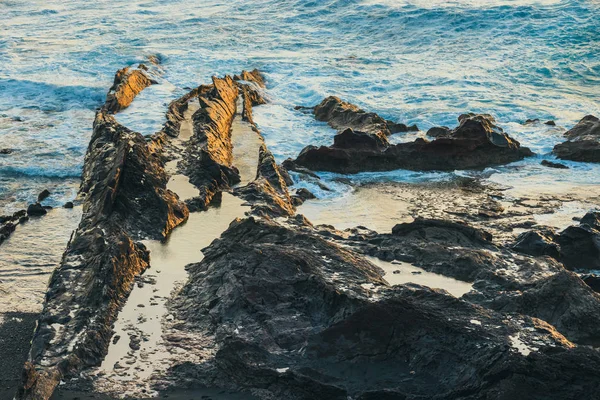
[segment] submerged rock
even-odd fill
[[[547,160],[543,160],[541,163],[541,165],[551,168],[562,169],[569,169],[569,167],[563,164],[549,161]]]
[[[38,198],[38,202],[40,202],[44,200],[50,196],[50,191],[46,189],[43,190],[43,191],[39,193]]]
[[[355,173],[365,171],[382,171],[398,169],[421,170],[440,170],[475,169],[516,161],[533,154],[528,148],[523,147],[494,124],[494,120],[490,116],[466,114],[459,117],[460,126],[447,134],[441,134],[437,139],[430,141],[420,138],[413,142],[390,145],[383,135],[366,132],[358,133],[346,131],[334,139],[334,145],[327,147],[308,146],[302,150],[295,163],[306,168],[343,173]]]
[[[596,116],[588,115],[581,120],[575,127],[563,134],[568,140],[555,146],[553,152],[558,158],[575,161],[592,162],[600,162],[600,121]]]

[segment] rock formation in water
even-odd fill
[[[139,93],[144,89],[152,84],[157,83],[142,69],[137,69],[130,67],[125,67],[116,73],[113,85],[109,90],[106,101],[102,109],[109,113],[116,113],[128,107]]]
[[[348,129],[335,136],[333,145],[328,147],[309,146],[303,149],[294,163],[310,169],[343,173],[355,173],[365,171],[384,171],[398,169],[421,170],[437,170],[444,171],[462,169],[480,169],[489,166],[517,161],[533,154],[528,148],[521,147],[519,142],[513,139],[496,126],[492,117],[488,115],[465,114],[459,117],[460,126],[451,131],[440,128],[435,134],[437,139],[430,141],[420,138],[412,142],[393,145],[389,144],[385,135],[377,130],[382,125],[374,124],[370,118],[367,132]]]
[[[345,130],[349,128],[353,130],[367,133],[372,135],[379,136],[383,139],[394,133],[414,131],[418,131],[418,127],[415,125],[409,127],[404,124],[392,122],[384,119],[375,113],[365,111],[353,104],[346,102],[335,96],[331,96],[326,98],[319,104],[312,108],[302,107],[297,107],[297,109],[312,112],[317,120],[326,122],[333,128],[337,130]]]
[[[313,194],[299,189],[293,197],[287,187],[293,183],[262,140],[255,179],[241,188],[231,137],[232,121],[239,114],[262,139],[252,116],[252,107],[264,103],[265,80],[256,69],[233,77],[213,78],[212,84],[199,86],[169,105],[164,128],[149,139],[119,124],[111,114],[114,95],[96,115],[93,134],[86,156],[80,193],[84,216],[50,282],[44,307],[35,332],[18,399],[48,399],[61,380],[76,386],[70,379],[102,361],[112,338],[112,328],[137,276],[150,266],[149,254],[139,239],[163,239],[188,217],[188,209],[167,187],[166,160],[178,160],[178,168],[201,193],[189,202],[198,211],[209,207],[227,190],[252,206],[247,218],[238,219],[203,252],[204,259],[188,266],[189,280],[166,302],[172,318],[161,322],[169,331],[165,344],[171,353],[186,355],[161,374],[158,389],[204,387],[242,391],[260,399],[411,399],[584,398],[600,389],[600,354],[588,346],[600,340],[600,295],[569,269],[579,269],[598,256],[599,215],[587,214],[578,226],[560,232],[529,233],[513,246],[498,245],[490,233],[463,222],[426,218],[396,225],[388,235],[361,228],[341,232],[330,226],[314,226],[294,208]],[[406,162],[416,169],[476,168],[519,159],[531,153],[496,127],[488,115],[463,115],[456,130],[438,129],[437,139],[390,146],[387,137],[394,129],[389,122],[333,97],[312,110],[341,131],[325,154],[346,154],[345,171],[397,167]],[[473,290],[459,299],[442,290],[411,284],[389,286],[382,271],[363,256],[410,262],[428,271],[473,283]],[[187,141],[176,141],[192,99],[200,104],[192,116],[193,134]],[[480,206],[480,218],[492,218],[502,205],[490,200]],[[301,159],[285,164],[310,176]],[[320,162],[335,166],[332,158]]]
[[[555,146],[553,152],[558,158],[575,161],[590,162],[600,163],[600,121],[596,116],[588,115],[581,120],[575,127],[563,134],[568,140]]]
[[[74,376],[84,369],[98,364],[106,354],[112,331],[112,326],[120,309],[132,288],[135,277],[149,266],[148,253],[143,245],[135,241],[144,238],[164,239],[173,228],[187,219],[187,209],[172,192],[166,189],[167,177],[159,154],[151,153],[143,136],[122,126],[104,110],[112,109],[114,97],[109,94],[106,105],[96,115],[93,134],[85,159],[80,195],[83,205],[83,215],[79,226],[72,236],[61,263],[52,275],[43,308],[34,335],[28,361],[24,369],[23,384],[17,395],[18,399],[48,399],[60,381],[66,375]],[[116,74],[124,79],[132,79],[126,75]]]
[[[206,208],[216,193],[229,188],[240,181],[239,173],[232,163],[231,124],[236,112],[236,103],[238,96],[238,88],[232,78],[228,76],[222,79],[214,77],[212,85],[201,87],[199,91],[200,108],[193,114],[194,133],[187,146],[183,161],[183,173],[190,177],[190,181],[200,190],[200,203]]]

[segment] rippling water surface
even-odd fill
[[[457,115],[466,111],[492,113],[509,133],[541,155],[534,159],[484,172],[500,181],[540,174],[540,179],[597,183],[599,168],[584,164],[569,163],[575,168],[566,172],[541,169],[538,164],[561,138],[562,130],[540,125],[527,128],[519,124],[528,118],[555,119],[560,127],[569,128],[586,114],[600,114],[600,3],[590,0],[427,0],[211,1],[68,1],[0,0],[0,148],[14,148],[14,154],[0,156],[0,208],[17,208],[32,200],[42,186],[52,186],[56,204],[73,197],[90,133],[95,108],[100,105],[117,69],[156,53],[163,61],[162,84],[143,93],[135,106],[118,118],[131,128],[149,135],[161,126],[166,104],[188,88],[207,81],[214,76],[257,67],[267,74],[271,104],[257,108],[254,115],[278,160],[294,156],[308,143],[330,144],[333,130],[293,110],[294,105],[313,105],[329,94],[337,95],[390,119],[418,125],[424,130],[434,125],[455,125]],[[385,180],[442,179],[448,174],[418,174],[398,171],[384,174]],[[380,179],[380,175],[366,174],[367,179]]]

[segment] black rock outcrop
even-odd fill
[[[381,171],[398,169],[421,170],[437,170],[478,169],[493,165],[503,164],[519,160],[533,154],[528,148],[523,147],[494,124],[494,119],[487,115],[468,115],[459,116],[460,126],[447,134],[436,133],[437,139],[430,141],[420,138],[412,142],[390,145],[381,131],[371,133],[380,126],[369,121],[371,131],[358,132],[347,130],[335,137],[333,146],[327,147],[309,146],[303,149],[294,164],[310,169],[346,173],[355,173],[365,171]]]
[[[555,146],[553,152],[559,158],[567,160],[590,162],[600,162],[600,121],[596,116],[588,115],[581,120],[575,127],[563,134],[568,140]]]

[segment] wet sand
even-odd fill
[[[21,381],[21,373],[24,362],[26,361],[29,350],[32,335],[36,325],[38,313],[7,312],[0,314],[0,399],[12,399]]]

